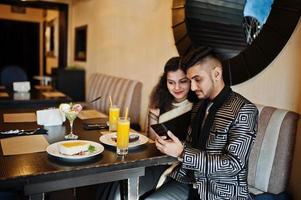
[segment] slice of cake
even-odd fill
[[[130,134],[129,136],[129,140],[130,144],[131,142],[135,142],[139,140],[139,135],[134,134]],[[114,135],[110,138],[115,142],[117,142],[117,135]]]
[[[71,141],[73,142],[68,142],[62,143],[58,145],[59,151],[61,154],[68,155],[73,155],[80,154],[84,152],[88,151],[89,147],[89,144],[85,142],[77,141]]]

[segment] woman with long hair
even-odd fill
[[[180,57],[173,57],[167,61],[164,68],[164,72],[159,81],[153,90],[150,96],[150,101],[148,119],[149,119],[148,136],[154,140],[158,136],[154,130],[149,126],[153,124],[163,123],[166,127],[169,130],[181,140],[185,140],[187,133],[192,105],[191,101],[198,98],[190,90],[190,83],[180,65]],[[145,176],[140,177],[139,186],[139,194],[142,195],[154,190],[162,173],[170,166],[168,165],[164,165],[160,166],[148,167],[145,172]],[[120,199],[120,182],[114,182],[102,184],[98,187],[97,196],[97,200],[110,199]]]
[[[197,100],[195,93],[190,90],[190,82],[187,78],[185,72],[181,69],[179,57],[173,57],[167,61],[164,68],[164,72],[156,86],[153,90],[150,97],[150,101],[148,117],[148,131],[150,139],[155,139],[157,136],[156,132],[149,126],[153,124],[162,123],[166,126],[168,130],[172,131],[180,140],[184,140],[186,136],[187,130],[190,120],[190,113],[192,106],[192,101]]]
[[[150,100],[148,116],[148,136],[154,141],[158,136],[151,126],[154,124],[164,124],[167,130],[169,130],[182,141],[184,141],[188,131],[188,127],[190,123],[192,104],[197,98],[194,92],[190,91],[190,81],[181,67],[179,57],[171,57],[165,65],[163,74],[154,88],[150,96]],[[145,172],[145,176],[140,177],[139,186],[139,193],[143,196],[154,191],[158,185],[163,183],[168,172],[169,165],[162,165],[160,166],[148,167]]]

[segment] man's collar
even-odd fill
[[[232,91],[232,90],[229,86],[225,85],[224,87],[220,92],[212,101],[213,104],[217,104],[222,103],[225,99],[225,98],[229,96],[229,95]]]

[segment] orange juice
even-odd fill
[[[109,110],[109,131],[116,131],[117,127],[117,123],[120,111],[120,108],[116,106],[111,106]]]
[[[130,120],[129,118],[121,117],[118,119],[117,130],[117,154],[122,155],[124,155],[128,153],[129,136],[130,126]]]

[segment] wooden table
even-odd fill
[[[9,95],[6,97],[0,94],[0,108],[31,108],[46,107],[50,107],[57,106],[61,103],[67,102],[71,102],[71,98],[67,96],[61,97],[47,97],[42,94],[45,92],[55,92],[55,90],[53,89],[39,89],[31,88],[31,89],[28,93],[16,92],[11,91],[13,90],[4,89],[0,89],[0,93],[3,94],[7,93]]]
[[[127,156],[123,157],[117,156],[114,149],[105,147],[104,152],[100,154],[97,158],[87,162],[79,163],[71,163],[63,162],[48,156],[46,152],[8,156],[3,156],[1,148],[0,165],[0,189],[14,188],[19,187],[23,188],[26,196],[30,196],[33,199],[42,199],[45,192],[55,191],[65,189],[78,187],[112,181],[128,179],[128,199],[138,199],[138,181],[139,177],[144,175],[145,167],[175,162],[174,158],[161,154],[152,143],[148,143],[138,149],[129,152]],[[3,113],[12,112],[28,112],[29,110],[0,110],[0,130],[17,129],[28,129],[37,127],[36,123],[3,123]],[[87,131],[83,129],[83,121],[77,118],[74,125],[75,132],[79,137],[79,139],[88,140],[99,142],[99,137],[102,135],[100,131]],[[46,137],[50,144],[62,140],[65,132],[69,132],[69,125],[65,126],[48,127],[49,131]]]

